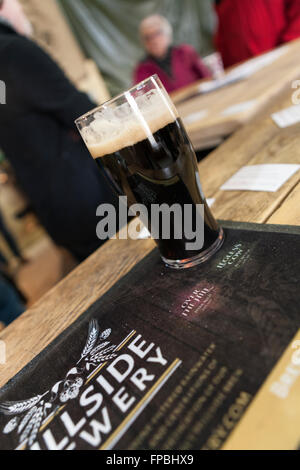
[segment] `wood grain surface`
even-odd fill
[[[268,220],[268,223],[273,224],[278,224],[295,225],[300,226],[300,182],[290,193],[288,196],[277,209]]]
[[[212,197],[223,183],[229,179],[238,169],[245,165],[259,152],[264,150],[267,145],[271,145],[273,141],[280,139],[292,132],[298,133],[300,129],[300,124],[284,129],[280,129],[271,118],[271,114],[281,110],[292,105],[292,91],[288,86],[276,101],[271,101],[266,109],[252,122],[237,131],[220,146],[199,163],[199,167],[200,177],[204,191],[207,197]]]
[[[300,179],[299,171],[291,178],[275,193],[251,191],[222,191],[218,188],[243,166],[270,163],[295,163],[300,164],[300,123],[283,129],[279,128],[271,118],[271,113],[281,110],[291,105],[291,91],[287,90],[275,104],[271,103],[260,118],[241,129],[207,157],[199,163],[200,178],[206,197],[216,198],[212,208],[214,214],[218,219],[253,222],[266,222],[297,185]]]

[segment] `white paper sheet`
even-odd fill
[[[250,101],[241,102],[233,105],[225,109],[221,114],[225,116],[228,116],[240,113],[246,111],[247,111],[253,107],[254,107],[257,101],[255,100],[248,100]]]
[[[223,77],[218,79],[208,81],[200,84],[198,88],[198,91],[203,94],[211,92],[219,89],[236,82],[242,80],[242,78],[236,77],[231,77],[227,75]]]
[[[281,128],[285,128],[300,122],[300,105],[294,105],[273,114],[271,116],[274,122]]]
[[[206,201],[209,207],[210,207],[214,204],[215,200],[215,198],[207,198]]]
[[[296,164],[262,164],[260,165],[255,165],[242,167],[239,171],[230,178],[226,183],[221,186],[220,190],[236,190],[257,191],[276,192],[293,174],[299,170],[300,165]]]
[[[198,111],[188,115],[185,117],[183,119],[184,124],[190,124],[199,120],[203,119],[208,114],[207,110],[201,110],[199,111]]]

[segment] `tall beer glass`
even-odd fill
[[[192,145],[175,108],[165,89],[156,75],[155,75],[76,120],[76,124],[92,156],[100,166],[104,165],[107,174],[115,190],[121,195],[126,195],[128,205],[142,204],[148,212],[148,226],[151,233],[156,233],[155,238],[163,260],[169,267],[180,269],[190,267],[207,260],[221,247],[224,237],[223,231],[216,222],[207,204],[201,188],[196,158]],[[202,207],[202,228],[204,236],[203,244],[194,248],[190,236],[185,235],[187,222],[192,226],[197,228],[196,222],[199,218],[199,207]],[[167,238],[158,223],[166,221],[166,216],[153,218],[152,209],[172,207],[180,208],[176,221],[171,212],[168,219],[169,231]],[[178,223],[178,216],[181,211],[182,217]]]

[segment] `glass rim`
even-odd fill
[[[163,86],[157,74],[153,74],[140,82],[121,93],[97,106],[79,117],[74,121],[76,125],[82,120],[85,119],[91,115],[98,111],[106,105],[110,104],[124,96],[125,94],[130,92],[145,84],[146,82],[155,80],[157,82],[162,86]]]

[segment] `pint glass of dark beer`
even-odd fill
[[[179,116],[171,100],[157,76],[153,76],[76,120],[76,124],[92,156],[100,166],[104,165],[106,174],[115,190],[121,195],[126,196],[128,206],[137,205],[143,207],[144,223],[146,214],[149,229],[159,248],[161,256],[167,266],[179,269],[191,267],[207,260],[221,247],[224,237],[223,231],[213,217],[202,192],[195,153]],[[199,237],[200,230],[203,236]]]

